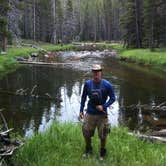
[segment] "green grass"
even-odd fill
[[[140,63],[141,64],[149,65],[166,66],[166,47],[161,48],[157,48],[153,51],[152,51],[149,49],[130,49],[124,48],[122,44],[118,43],[104,43],[102,44],[101,44],[103,48],[109,49],[110,48],[118,51],[119,56],[118,57],[118,58],[127,60],[127,61]]]
[[[36,49],[32,48],[22,47],[19,48],[13,47],[11,49],[10,47],[7,51],[7,54],[5,55],[0,55],[0,76],[2,76],[7,73],[16,69],[17,68],[17,64],[16,57],[21,56],[26,56],[33,52],[36,52]]]
[[[31,54],[31,53],[38,52],[38,49],[37,49],[30,47],[25,47],[27,46],[21,47],[14,47],[14,46],[12,47],[7,49],[7,54],[5,55],[1,55],[0,53],[0,77],[1,77],[6,74],[14,70],[18,67],[18,64],[16,60],[16,57],[25,56],[27,56]],[[55,51],[70,50],[74,50],[74,46],[72,44],[62,45],[64,46],[50,44],[46,43],[41,43],[37,44],[42,48],[51,51]]]
[[[99,146],[99,140],[96,133],[92,141],[93,151],[93,155],[87,159],[83,160],[82,161],[81,156],[84,150],[84,141],[81,130],[81,124],[59,124],[55,123],[49,130],[41,134],[37,134],[31,138],[27,140],[24,146],[17,152],[13,158],[14,165],[19,165],[21,162],[23,166],[29,165],[34,166],[50,166],[54,165],[63,166],[78,166],[76,165],[83,166],[93,166],[91,165],[97,166],[101,165],[122,166],[162,166],[166,165],[166,145],[161,143],[156,143],[144,142],[135,137],[127,135],[127,129],[123,128],[113,128],[108,138],[107,145],[107,149],[108,153],[106,158],[103,162],[99,161],[99,152],[98,154]]]
[[[153,65],[166,66],[166,48],[159,48],[161,49],[157,49],[154,51],[150,51],[150,49],[131,49],[127,50],[127,49],[122,51],[120,54],[120,58],[122,59],[126,59],[130,61],[137,62],[139,63],[148,65],[149,64]]]

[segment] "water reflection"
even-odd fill
[[[64,86],[66,93],[66,98],[71,98],[73,92],[72,91],[74,85],[80,78],[80,72],[74,71],[72,69],[58,68],[29,67],[31,66],[19,69],[16,73],[8,75],[4,79],[0,81],[1,90],[11,92],[16,92],[16,90],[21,88],[25,89],[29,89],[30,92],[34,85],[38,85],[35,91],[35,95],[41,96],[47,93],[55,99],[53,100],[46,100],[38,98],[34,98],[31,96],[21,96],[9,95],[5,93],[0,93],[0,105],[5,109],[3,113],[8,123],[9,127],[14,127],[16,131],[24,134],[22,135],[28,136],[35,132],[41,132],[50,125],[57,115],[59,116],[61,113],[61,101],[63,101],[62,106],[65,100],[63,93]],[[81,93],[81,89],[79,89],[79,93]],[[79,96],[76,97],[79,98]],[[47,75],[46,73],[47,70]],[[10,79],[10,84],[9,82]]]
[[[80,105],[80,93],[83,88],[83,84],[82,83],[80,88],[80,82],[76,82],[71,91],[72,91],[72,95],[71,96],[67,95],[67,87],[62,87],[61,90],[62,101],[61,106],[60,116],[58,116],[58,120],[64,122],[78,122],[79,109]],[[117,101],[109,108],[108,113],[108,115],[109,121],[112,126],[116,126],[120,123],[118,123],[119,113],[119,105]],[[85,108],[86,110],[87,104],[87,103],[86,101]]]
[[[95,60],[91,57],[88,59],[80,59],[78,64],[77,60],[75,67],[69,67],[65,68],[61,67],[40,67],[26,66],[9,75],[5,76],[0,82],[0,91],[16,92],[19,89],[26,89],[29,95],[35,85],[37,86],[32,94],[42,96],[48,93],[54,100],[48,100],[39,98],[35,98],[31,96],[17,96],[4,93],[0,93],[0,107],[5,109],[3,113],[10,128],[14,128],[16,133],[17,132],[27,137],[30,136],[35,132],[41,132],[46,129],[56,120],[63,122],[78,122],[78,118],[81,93],[85,79],[89,79],[91,76],[89,70],[89,66]],[[166,100],[166,88],[165,90],[166,79],[160,72],[159,76],[155,70],[143,69],[141,67],[129,64],[130,65],[123,64],[112,58],[108,58],[104,59],[97,59],[96,61],[104,65],[104,77],[113,83],[117,100],[108,111],[109,121],[113,127],[120,124],[127,125],[130,129],[135,130],[143,128],[144,131],[146,127],[157,129],[166,127],[166,112],[150,112],[146,110],[133,110],[120,108],[121,102],[125,106],[138,103],[142,104],[157,105]]]
[[[82,88],[78,85],[81,83],[77,82],[76,82],[74,86],[71,88],[73,89],[67,88],[69,86],[65,86],[61,88],[61,93],[62,99],[60,115],[58,118],[58,120],[64,122],[68,121],[73,122],[78,122],[79,109],[80,101],[80,97],[81,93],[80,95],[81,90],[79,89]]]

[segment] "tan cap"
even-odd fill
[[[97,64],[93,64],[92,67],[92,71],[102,71],[102,69],[101,65]]]

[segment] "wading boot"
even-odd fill
[[[100,151],[100,159],[99,157],[100,161],[103,161],[106,155],[106,149],[105,148],[101,148]]]
[[[90,146],[91,147],[86,147],[86,148],[82,156],[82,159],[84,159],[91,155],[92,155],[92,147]]]

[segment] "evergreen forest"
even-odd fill
[[[62,43],[69,43],[73,41],[121,41],[126,48],[154,48],[164,46],[166,45],[166,0],[91,0],[20,0],[0,0],[0,33],[1,49],[5,50],[7,44],[22,39],[30,39],[36,41],[42,41],[55,44]]]

